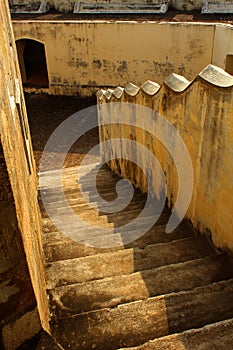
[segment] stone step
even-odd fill
[[[112,181],[116,182],[122,179],[121,177],[117,175],[110,171],[109,167],[103,167],[98,170],[99,164],[97,164],[97,167],[80,167],[68,168],[62,169],[62,173],[56,170],[55,171],[51,171],[44,173],[39,173],[40,179],[41,179],[40,184],[44,189],[46,186],[55,183],[62,178],[63,183],[67,183],[65,180],[69,179],[68,185],[75,183],[78,181],[82,183],[86,183],[90,184],[89,180],[93,178],[94,175],[98,181],[103,182],[103,179],[107,179],[111,182]]]
[[[70,171],[68,167],[67,169],[63,169],[62,174],[58,173],[51,173],[40,175],[40,191],[51,191],[51,193],[54,188],[54,194],[57,189],[57,183],[62,180],[62,185],[65,190],[72,189],[76,189],[82,188],[90,191],[95,188],[102,189],[109,189],[111,190],[115,188],[118,181],[122,180],[122,178],[112,172],[108,168],[106,169],[97,171],[93,170],[88,172],[80,172],[80,168],[75,168],[75,171]],[[135,192],[140,193],[139,189],[134,188]],[[125,187],[125,179],[122,186]],[[93,178],[95,180],[93,183]],[[129,184],[131,182],[128,180]]]
[[[123,226],[131,222],[137,218],[141,212],[141,210],[132,210],[131,212],[119,214],[107,214],[99,215],[99,212],[91,208],[85,210],[80,212],[77,208],[72,208],[74,213],[66,215],[62,223],[66,222],[66,227],[67,229],[71,228],[72,229],[76,227],[78,229],[86,229],[86,223],[90,224],[91,230],[99,227],[99,228],[103,227],[111,229],[114,229],[118,227]],[[156,219],[154,215],[151,215],[148,213],[143,214],[143,219],[138,226],[143,226],[143,223],[150,222],[154,223]],[[60,209],[50,211],[51,218],[60,219],[64,214],[64,209],[58,210]],[[164,224],[168,221],[169,217],[167,214],[162,214],[159,218],[160,224]],[[48,219],[48,216],[44,216],[43,219]]]
[[[109,176],[116,176],[114,173],[109,171],[109,167],[105,164],[99,169],[100,160],[95,162],[91,162],[90,164],[75,166],[68,167],[62,169],[62,174],[65,175],[71,175],[80,174],[84,175],[90,173],[91,171],[94,172],[102,172],[104,173],[109,172]],[[44,179],[51,178],[59,177],[60,175],[60,169],[54,169],[52,170],[44,171],[38,173],[40,177]]]
[[[67,208],[67,203],[70,208],[74,210],[78,214],[85,214],[88,210],[88,212],[93,211],[97,217],[108,216],[110,221],[111,219],[115,220],[121,216],[127,217],[126,216],[128,212],[130,216],[135,213],[135,216],[139,214],[145,206],[145,201],[134,200],[129,204],[122,202],[123,206],[122,210],[111,213],[107,213],[104,208],[101,208],[102,211],[100,211],[99,202],[86,202],[82,199],[75,199],[70,200],[70,198],[66,204],[64,201],[58,201],[55,203],[47,203],[46,208],[51,212],[58,213],[62,211]],[[45,208],[41,208],[42,219],[49,217]],[[163,210],[164,213],[168,213],[168,211],[165,207]],[[109,207],[108,203],[106,203],[106,209]]]
[[[113,221],[115,226],[117,223],[119,227],[126,222],[129,222],[138,216],[142,211],[142,209],[134,208],[123,211],[112,213],[104,213],[94,209],[87,204],[82,204],[80,205],[75,205],[69,206],[75,213],[77,215],[81,218],[87,218],[91,219],[94,227],[96,221],[98,224],[98,221],[107,223],[111,224]],[[50,214],[55,215],[62,215],[64,211],[64,207],[59,207],[55,208],[52,206],[50,210]],[[154,216],[153,211],[149,208],[145,210],[143,216],[147,217]],[[167,210],[165,209],[161,216],[165,219],[169,220],[169,215]],[[65,219],[67,222],[69,217],[67,214]],[[92,220],[95,219],[95,221]]]
[[[115,240],[120,240],[120,235],[116,233],[108,236],[100,236],[92,239],[93,247],[88,246],[74,241],[68,237],[59,232],[54,232],[43,235],[43,239],[46,262],[50,262],[54,261],[72,259],[96,254],[109,252],[123,249],[132,248],[139,248],[143,249],[148,245],[161,243],[165,243],[190,237],[194,237],[194,233],[190,227],[187,223],[182,223],[178,228],[171,233],[167,234],[165,232],[165,226],[156,226],[153,228],[140,238],[125,246],[116,247],[110,248],[98,248],[98,244],[102,244],[108,239]]]
[[[193,329],[179,333],[174,334],[160,338],[152,340],[140,346],[127,348],[122,348],[118,350],[121,350],[174,350],[182,350],[186,349],[199,350],[227,350],[232,348],[232,341],[233,318],[214,323],[197,329]]]
[[[121,347],[130,347],[137,346],[153,339],[161,337],[177,332],[182,332],[194,328],[199,328],[211,323],[222,321],[233,316],[233,308],[232,304],[233,290],[233,280],[215,283],[188,291],[173,293],[140,301],[120,305],[114,308],[108,308],[89,312],[61,319],[51,324],[54,336],[59,343],[65,348],[78,349],[115,350]]]
[[[99,190],[105,190],[110,189],[110,190],[114,189],[119,181],[122,180],[121,178],[116,176],[112,177],[111,178],[108,174],[102,173],[100,175],[96,176],[96,182],[93,183],[93,180],[92,176],[88,176],[87,174],[86,179],[79,175],[79,179],[77,181],[73,182],[67,184],[67,188],[70,188],[71,185],[73,189],[74,187],[75,189],[75,185],[80,189],[85,190],[91,192],[94,188],[94,191],[97,187]],[[121,185],[123,189],[129,187],[125,179],[122,185],[122,182]],[[136,188],[131,184],[134,190],[139,194],[143,195],[140,191],[140,190]],[[130,185],[130,183],[132,182],[128,181]]]
[[[81,190],[85,192],[89,192],[96,191],[97,188],[100,191],[106,192],[109,190],[110,192],[115,191],[116,186],[118,182],[122,178],[113,178],[103,173],[99,177],[98,176],[93,184],[93,178],[91,177],[84,179],[80,177],[80,181],[76,176],[71,178],[67,176],[62,178],[62,186],[65,192],[73,190],[77,192]],[[55,196],[58,182],[59,184],[58,179],[54,178],[55,179],[49,179],[48,182],[40,185],[40,190],[44,193],[49,192]],[[143,194],[137,189],[132,185],[134,191],[142,196]],[[125,183],[121,184],[122,189],[130,188]]]
[[[212,247],[207,244],[202,240],[186,239],[182,240],[148,246],[144,249],[137,249],[131,248],[124,250],[116,251],[67,260],[58,261],[47,264],[46,269],[48,288],[48,290],[62,285],[66,285],[100,279],[112,276],[122,275],[153,268],[199,258],[210,255],[216,256],[216,262],[218,258]]]
[[[122,217],[122,220],[119,220],[120,216],[117,217],[120,222],[108,222],[99,220],[90,215],[89,218],[80,218],[81,220],[74,220],[74,216],[67,216],[62,223],[62,227],[65,223],[65,230],[64,234],[53,224],[49,218],[42,219],[42,229],[44,234],[49,235],[47,242],[59,242],[57,241],[64,242],[65,235],[67,236],[75,241],[80,243],[84,242],[83,238],[94,240],[99,237],[104,235],[108,236],[113,234],[115,235],[123,233],[129,237],[132,241],[137,239],[150,229],[156,227],[156,225],[161,226],[166,224],[169,218],[166,213],[162,213],[154,225],[155,217],[153,216],[147,216],[142,219],[144,220],[136,221],[135,212],[131,215]],[[131,227],[125,226],[129,223],[128,221],[131,217]],[[60,216],[56,216],[57,219],[60,219]],[[76,218],[79,219],[79,216]]]
[[[82,198],[73,198],[72,200],[70,197],[66,204],[63,200],[57,200],[56,202],[46,203],[46,207],[49,211],[51,216],[51,213],[60,213],[66,209],[68,204],[69,208],[73,209],[77,214],[85,215],[91,211],[95,213],[96,217],[103,217],[104,215],[109,217],[109,220],[112,219],[116,220],[120,215],[126,217],[127,213],[131,214],[131,215],[135,213],[135,216],[139,214],[145,206],[146,201],[135,198],[127,205],[127,201],[123,199],[122,202],[123,206],[121,211],[117,211],[113,213],[106,213],[104,208],[101,208],[102,211],[100,211],[99,203],[94,201],[87,202]],[[42,205],[40,202],[42,219],[48,218],[48,214],[46,209]],[[109,206],[108,201],[112,202],[108,199],[104,198],[106,201],[106,210]],[[163,209],[163,213],[168,213],[167,207]],[[113,201],[116,198],[112,198]],[[112,205],[112,203],[109,204]],[[43,226],[43,220],[42,223]]]
[[[25,341],[21,346],[16,349],[19,350],[64,350],[64,348],[60,346],[61,345],[57,343],[50,334],[49,334],[45,331],[43,330],[35,336],[29,340]]]
[[[80,207],[80,211],[82,208],[83,210],[89,207],[89,208],[93,206],[93,207],[98,208],[98,201],[93,201],[95,200],[89,201],[87,202],[84,198],[73,196],[75,197],[71,199],[69,195],[68,202],[70,207]],[[144,208],[145,204],[146,204],[146,200],[140,197],[136,197],[134,196],[132,200],[128,205],[125,210],[140,209]],[[60,208],[64,207],[64,204],[63,200],[56,200],[58,201],[50,202],[46,202],[46,205],[50,208]],[[106,196],[102,196],[104,200],[108,201],[117,199],[115,195],[114,195],[110,198],[109,192],[108,194],[108,199]],[[122,203],[126,203],[127,205],[126,198],[127,197],[123,198],[122,199]]]
[[[68,199],[70,203],[72,203],[76,204],[85,202],[85,200],[82,196],[78,187],[73,187],[75,188],[70,187],[72,188],[63,188],[64,193],[65,195]],[[53,190],[45,190],[41,193],[45,196],[46,200],[46,203],[53,205],[52,204],[58,205],[61,200],[60,194],[58,193],[57,189],[54,188]],[[112,184],[111,188],[104,188],[104,186],[100,189],[98,189],[100,194],[102,194],[103,198],[107,201],[108,200],[112,200],[116,198],[116,192]],[[146,201],[146,195],[142,195],[144,194],[137,192],[139,191],[134,191],[134,195],[133,196],[132,201],[136,202],[139,201]],[[92,197],[92,201],[90,202],[97,203],[98,198],[97,196],[93,194]],[[128,200],[128,195],[126,192],[125,196],[121,196],[122,200]],[[91,193],[90,190],[89,193]]]
[[[61,318],[88,311],[104,308],[111,308],[123,303],[127,303],[138,300],[144,300],[150,297],[182,291],[189,290],[215,282],[233,277],[233,271],[225,273],[221,270],[227,264],[225,256],[219,256],[214,258],[192,260],[184,263],[180,263],[154,269],[146,270],[128,275],[123,275],[106,278],[98,280],[59,287],[49,291],[50,307],[52,311],[52,316]],[[208,260],[209,264],[205,264]]]

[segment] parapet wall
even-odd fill
[[[222,248],[227,248],[233,251],[233,221],[232,217],[233,207],[233,189],[232,185],[233,163],[233,139],[232,135],[233,125],[232,111],[233,107],[233,77],[218,67],[209,65],[191,82],[180,76],[173,74],[168,77],[161,86],[151,81],[147,81],[140,88],[130,82],[125,88],[119,87],[115,89],[102,90],[98,91],[99,117],[101,123],[118,123],[114,125],[105,125],[100,128],[100,141],[121,137],[137,141],[147,147],[158,159],[166,175],[167,185],[167,196],[169,207],[174,207],[178,192],[178,183],[177,170],[174,164],[174,160],[163,145],[152,135],[154,130],[162,129],[155,115],[151,123],[147,113],[140,114],[137,105],[145,106],[156,112],[175,127],[179,132],[185,143],[191,158],[194,177],[194,186],[191,201],[186,216],[200,232],[210,234],[216,246]],[[129,167],[128,162],[120,160],[108,163],[112,170],[124,177],[128,178],[145,193],[146,189],[145,179],[133,166]],[[122,145],[116,149],[113,144],[111,150],[102,148],[103,157],[110,152],[114,158],[121,158],[125,151]],[[119,123],[127,122],[131,117],[137,126],[139,121],[145,131],[138,127],[120,126]],[[121,107],[115,102],[123,102],[136,104],[134,108],[127,112],[127,108]],[[143,156],[143,161],[153,174],[154,165],[149,163],[148,159]],[[179,187],[186,186],[189,181],[186,174],[180,182]],[[104,102],[109,108],[109,113],[101,113],[101,106]],[[174,141],[174,152],[180,156],[177,144]],[[158,193],[158,188],[153,188],[154,193]],[[140,152],[136,151],[136,157],[140,157]],[[161,185],[157,182],[157,187]]]
[[[166,77],[173,72],[184,76],[190,80],[194,79],[198,73],[211,63],[225,69],[227,54],[233,59],[233,26],[224,24],[164,22],[109,21],[105,20],[85,21],[52,21],[28,20],[20,21],[16,20],[12,22],[16,40],[27,39],[38,41],[44,44],[49,84],[48,88],[43,89],[25,88],[29,92],[43,92],[56,95],[73,95],[78,94],[86,96],[91,94],[101,88],[127,84],[133,78],[135,84],[140,85],[149,78],[161,84]],[[230,73],[233,73],[233,60]],[[19,57],[21,63],[24,57]]]
[[[207,64],[211,63],[215,28],[215,24],[187,23],[166,23],[126,21],[78,21],[15,21],[13,23],[15,39],[32,39],[44,43],[49,81],[49,88],[44,90],[45,93],[72,95],[80,93],[85,96],[92,93],[102,87],[113,87],[119,85],[124,85],[133,78],[135,83],[141,85],[148,77],[161,83],[172,72],[183,75],[192,80]]]
[[[13,33],[7,1],[3,0],[1,4],[0,11],[0,317],[1,321],[0,328],[0,348],[8,350],[15,349],[23,342],[37,334],[43,327],[49,331],[48,319],[49,319],[44,272],[41,234],[40,215],[37,198],[37,177],[24,99]]]
[[[169,0],[169,6],[175,9],[185,11],[200,10],[202,7],[204,0]],[[61,12],[64,12],[73,11],[74,5],[77,1],[73,0],[69,1],[70,0],[48,0],[48,4],[49,3],[51,8],[55,8],[57,10]],[[10,2],[13,4],[28,4],[28,3],[32,4],[39,1],[35,0],[11,0]],[[134,1],[127,1],[129,2],[143,2],[142,0],[138,0]],[[117,1],[115,0],[111,2],[123,2],[123,0],[119,0]],[[95,2],[97,1],[90,0],[86,0],[86,2]],[[107,0],[101,0],[98,2],[107,2]],[[219,3],[226,1],[224,0],[218,0]]]

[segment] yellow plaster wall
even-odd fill
[[[149,78],[161,83],[166,76],[173,72],[184,75],[189,79],[193,79],[207,64],[211,63],[214,37],[214,25],[206,25],[194,23],[158,23],[150,22],[140,23],[131,22],[85,21],[12,21],[16,40],[25,38],[37,40],[44,43],[47,61],[50,86],[47,92],[53,94],[72,94],[77,93],[88,94],[99,87],[123,85],[132,80],[139,85]]]
[[[0,79],[0,142],[4,155],[4,159],[6,166],[6,171],[11,189],[13,201],[5,204],[13,207],[16,220],[15,226],[18,227],[21,243],[22,241],[25,254],[24,258],[26,261],[35,295],[37,308],[40,316],[40,320],[37,312],[33,314],[30,325],[24,326],[23,324],[19,334],[13,323],[9,325],[7,332],[7,338],[15,347],[5,344],[6,349],[15,348],[23,341],[35,335],[41,329],[41,325],[49,332],[49,315],[44,270],[44,258],[42,246],[40,214],[37,198],[37,174],[32,150],[32,146],[21,80],[13,34],[7,0],[4,0],[1,5],[0,12],[0,66],[1,70]],[[30,306],[26,305],[25,312],[27,312]],[[35,324],[40,328],[32,329]],[[4,243],[3,234],[1,234],[2,243]],[[30,288],[30,284],[23,289]],[[15,283],[14,282],[15,275],[11,282]],[[10,248],[6,246],[5,251]],[[22,305],[25,301],[21,300]],[[1,324],[4,325],[4,319]]]
[[[216,25],[215,32],[215,37],[214,41],[213,52],[212,62],[215,66],[216,65],[225,69],[226,61],[226,55],[228,54],[232,54],[233,56],[233,26],[231,25],[227,25],[221,24],[223,25]]]
[[[209,65],[191,84],[187,82],[186,87],[178,91],[181,77],[172,76],[151,96],[141,87],[134,97],[130,91],[137,88],[127,85],[121,97],[117,99],[114,95],[115,91],[106,91],[101,90],[98,94],[98,103],[125,102],[146,106],[157,112],[177,129],[185,142],[191,158],[194,177],[194,185],[192,197],[186,216],[200,232],[210,234],[217,247],[233,250],[233,188],[232,184],[233,164],[233,77],[216,67]],[[143,118],[144,131],[138,127],[108,126],[100,128],[100,141],[116,137],[134,139],[148,148],[158,159],[166,175],[167,185],[167,195],[169,206],[173,208],[177,197],[178,182],[177,177],[177,171],[172,158],[161,143],[151,134],[156,128],[160,130],[161,126],[154,117],[152,124],[147,122],[148,114],[142,115],[134,107],[126,116],[122,105],[122,110],[115,111],[113,106],[107,119],[114,123],[118,115],[123,115],[123,121],[132,120],[138,125],[137,118]],[[128,166],[127,161],[111,161],[109,165],[113,171],[131,180],[138,187],[145,191],[145,180],[135,168]],[[121,154],[127,154],[122,142],[120,148],[110,150],[115,158],[121,158]],[[144,154],[144,162],[147,168],[151,169],[153,175],[153,166]],[[102,115],[99,107],[99,121],[105,121],[108,113]],[[184,177],[180,187],[189,182],[188,178]],[[103,158],[108,150],[102,148]],[[136,151],[137,157],[141,156],[140,151]],[[158,190],[154,188],[154,194]]]

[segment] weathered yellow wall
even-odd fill
[[[48,67],[49,82],[50,86],[48,92],[52,94],[71,94],[79,92],[85,94],[89,93],[86,89],[100,87],[122,85],[133,79],[135,83],[140,85],[149,77],[161,83],[166,76],[173,72],[184,75],[189,79],[193,79],[207,64],[211,63],[214,34],[214,25],[206,25],[194,23],[156,23],[152,22],[140,23],[131,22],[85,21],[12,21],[16,40],[25,38],[37,40],[45,44],[45,48]]]
[[[41,330],[42,326],[49,331],[49,314],[46,295],[41,236],[40,216],[37,199],[37,177],[25,105],[13,34],[7,2],[3,0],[1,4],[0,13],[0,115],[0,176],[1,180],[0,213],[0,251],[5,253],[0,256],[1,262],[1,272],[5,273],[1,277],[1,301],[7,298],[0,306],[1,321],[0,348],[2,335],[2,341],[5,349],[14,349]],[[7,291],[12,288],[18,292],[8,295]],[[4,282],[7,287],[4,291]],[[8,260],[9,264],[5,265]]]
[[[194,185],[192,197],[186,216],[201,233],[211,233],[213,241],[218,247],[227,248],[233,251],[233,188],[232,184],[233,164],[233,120],[232,116],[233,106],[233,77],[222,70],[210,65],[200,73],[198,77],[191,83],[179,76],[173,75],[166,79],[161,88],[150,82],[140,88],[128,84],[123,92],[116,99],[116,90],[100,91],[98,95],[98,103],[123,102],[128,102],[146,106],[157,112],[174,126],[178,130],[186,145],[191,158],[194,175]],[[177,196],[177,174],[174,162],[162,144],[150,134],[160,127],[155,118],[149,125],[147,114],[143,115],[137,112],[137,107],[130,110],[131,115],[125,115],[124,105],[116,112],[104,115],[99,108],[99,118],[103,121],[119,122],[119,116],[123,116],[123,121],[134,120],[137,126],[137,118],[143,118],[144,127],[148,132],[144,132],[140,129],[131,127],[109,126],[100,128],[100,141],[117,137],[125,137],[142,143],[156,156],[166,173],[168,202],[170,206],[174,206]],[[130,168],[125,161],[112,161],[109,166],[116,172],[131,179],[135,185],[145,191],[145,180],[134,168]],[[121,148],[110,150],[115,158],[121,158],[122,153],[127,154],[121,143]],[[144,156],[144,161],[153,175],[153,167]],[[179,186],[183,186],[189,179],[185,177]],[[110,151],[102,148],[103,154]],[[137,150],[137,156],[141,153]],[[157,192],[156,188],[152,191]]]
[[[231,25],[227,25],[221,24],[223,25],[216,25],[215,32],[215,36],[213,49],[213,53],[212,62],[213,64],[223,68],[224,69],[225,69],[226,59],[226,55],[229,54],[233,54],[233,26]]]

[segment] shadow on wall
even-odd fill
[[[17,334],[17,320],[20,325],[20,317],[27,312],[32,311],[32,313],[27,313],[32,317],[36,304],[35,298],[31,283],[20,231],[17,220],[14,199],[8,173],[7,166],[4,159],[4,155],[1,142],[0,143],[0,317],[1,321],[0,330],[0,348],[3,349],[3,344],[1,344],[1,335],[4,339],[4,344],[17,344],[17,341],[12,340],[13,335]],[[40,328],[39,321],[38,323],[38,331]],[[24,334],[23,329],[20,333]],[[14,332],[10,330],[14,328]],[[21,340],[19,336],[19,344]]]

